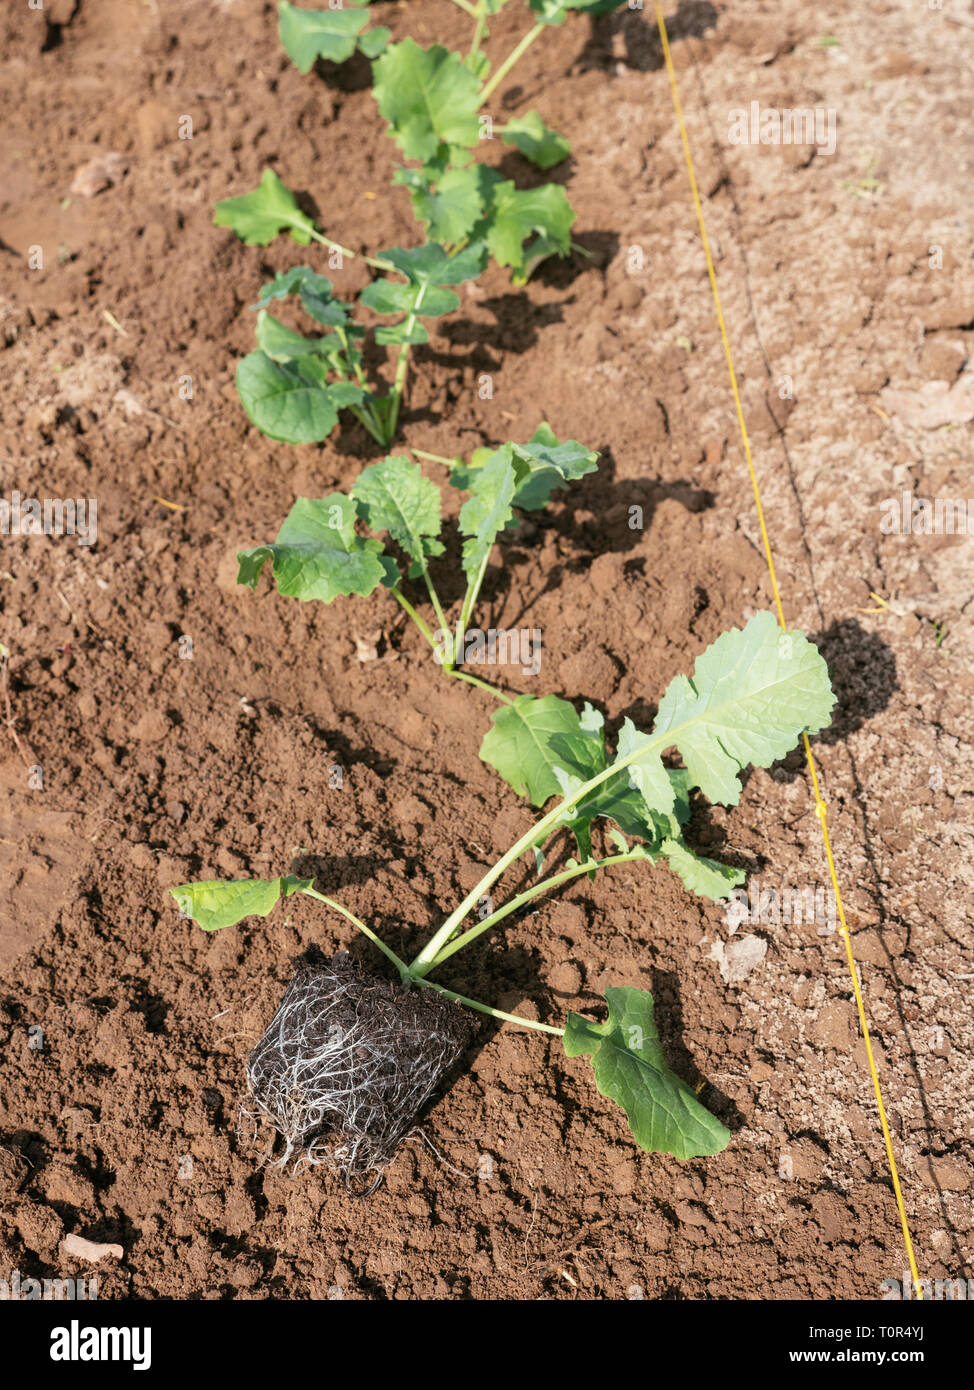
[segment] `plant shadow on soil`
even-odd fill
[[[595,558],[607,554],[620,554],[638,547],[651,526],[656,509],[665,500],[676,500],[689,512],[699,513],[715,505],[714,494],[682,479],[671,482],[648,478],[615,479],[616,466],[610,449],[602,449],[598,472],[574,485],[559,510],[526,518],[530,526],[555,532],[557,536],[571,542],[573,553],[550,563],[541,585],[525,596],[511,623],[516,626],[542,596],[558,589],[566,575],[586,575]],[[519,543],[518,528],[500,536],[505,564],[489,573],[484,598],[504,600],[512,589],[512,567],[529,560],[529,554]],[[632,529],[627,523],[636,505],[641,509],[641,526]],[[644,556],[626,563],[641,572],[645,567]],[[578,520],[579,512],[592,512],[591,519]]]
[[[732,1099],[717,1087],[700,1071],[684,1041],[684,1018],[678,973],[653,967],[651,971],[656,1023],[665,1059],[669,1066],[692,1090],[696,1091],[702,1104],[732,1131],[738,1131],[746,1122],[746,1118]]]
[[[590,37],[579,59],[580,70],[610,66],[614,61],[621,61],[627,68],[642,72],[657,72],[666,65],[656,22],[635,10],[624,11],[592,18]],[[719,16],[718,9],[708,0],[679,0],[675,13],[665,18],[670,47],[687,38],[702,38],[710,30],[716,28]],[[624,57],[614,58],[612,39],[617,32],[623,36]]]
[[[913,1042],[913,1031],[903,1003],[908,988],[900,973],[897,955],[889,948],[889,934],[905,926],[888,911],[883,890],[883,878],[867,805],[865,788],[854,753],[847,743],[848,735],[885,709],[898,685],[895,657],[886,643],[875,634],[865,631],[855,618],[834,622],[825,632],[812,637],[828,664],[838,699],[832,725],[813,740],[830,746],[845,742],[870,881],[870,896],[878,912],[877,936],[885,958],[884,964],[893,982],[893,999],[915,1089],[920,1101],[924,1125],[932,1143],[939,1132],[928,1096],[919,1057]],[[947,1197],[934,1172],[930,1177],[940,1205],[943,1227],[950,1235],[957,1271],[971,1268],[961,1249],[947,1206]],[[910,934],[906,926],[908,954]]]

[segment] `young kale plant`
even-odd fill
[[[629,985],[605,989],[607,1016],[602,1022],[569,1011],[563,1027],[517,1017],[428,979],[458,952],[545,893],[579,877],[637,861],[666,861],[695,893],[713,900],[729,895],[745,876],[743,871],[695,855],[682,838],[695,789],[716,804],[735,805],[741,793],[739,775],[748,764],[766,768],[790,751],[802,733],[814,733],[829,723],[834,702],[825,661],[800,631],[783,632],[766,611],[720,636],[697,660],[692,678],[679,676],[666,688],[651,732],[640,732],[627,719],[611,754],[589,706],[580,718],[536,721],[531,731],[541,751],[511,746],[505,756],[523,759],[523,779],[540,800],[555,781],[556,802],[481,878],[409,963],[353,912],[299,877],[186,884],[170,890],[183,914],[209,932],[231,926],[251,915],[266,916],[282,897],[301,893],[325,904],[356,926],[397,970],[398,981],[379,981],[340,955],[329,964],[315,948],[300,958],[276,1016],[247,1061],[252,1117],[269,1121],[284,1138],[283,1165],[293,1157],[329,1164],[346,1175],[378,1178],[430,1096],[461,1055],[468,1035],[458,1006],[557,1037],[567,1057],[589,1056],[598,1092],[620,1104],[639,1147],[685,1160],[717,1153],[729,1143],[729,1133],[666,1063],[649,992]],[[533,852],[538,878],[471,925],[471,918],[504,874]],[[573,833],[582,853],[541,876],[545,849],[564,828]],[[590,831],[603,820],[614,852],[593,856]],[[684,767],[664,764],[663,755],[676,748]],[[632,939],[644,939],[638,924]]]
[[[368,284],[357,299],[362,307],[398,321],[373,328],[375,345],[397,349],[392,384],[386,392],[366,378],[361,342],[368,329],[353,317],[353,306],[334,296],[332,282],[309,267],[295,267],[264,287],[257,303],[257,348],[239,364],[236,387],[249,418],[267,437],[290,444],[321,442],[332,432],[343,409],[352,413],[381,447],[388,447],[396,433],[412,347],[429,342],[425,321],[454,311],[460,302],[452,287],[480,275],[489,257],[510,268],[515,284],[524,284],[537,264],[551,254],[568,255],[574,214],[563,188],[556,183],[522,191],[490,167],[473,161],[473,152],[493,124],[480,111],[523,53],[548,26],[563,23],[570,8],[594,15],[616,8],[621,0],[528,0],[538,20],[490,79],[483,49],[489,19],[507,0],[480,0],[462,5],[476,22],[471,48],[465,58],[438,45],[424,50],[410,38],[388,47],[389,30],[367,27],[370,13],[363,5],[303,11],[285,2],[279,5],[280,35],[287,52],[305,74],[319,57],[341,63],[358,51],[373,59],[374,95],[391,134],[411,166],[398,169],[394,182],[409,188],[412,206],[424,229],[427,244],[407,251],[397,247],[374,257],[354,252],[323,234],[275,172],[266,168],[257,189],[216,203],[214,224],[230,228],[248,245],[267,246],[282,231],[303,247],[314,241],[329,250],[328,269],[342,270],[345,259],[357,259],[385,277]],[[564,160],[571,147],[533,111],[498,128],[503,139],[545,170]],[[270,303],[293,295],[325,334],[309,338],[286,327],[267,311]]]
[[[441,491],[417,463],[404,456],[390,456],[365,468],[347,494],[335,493],[320,499],[298,498],[273,543],[238,553],[238,582],[255,588],[265,563],[271,564],[279,592],[305,601],[318,600],[329,603],[339,596],[369,595],[383,586],[416,624],[446,674],[484,688],[509,707],[522,708],[497,688],[460,667],[483,652],[483,634],[470,632],[471,621],[496,540],[505,529],[517,525],[515,510],[535,511],[548,505],[554,491],[596,470],[599,455],[574,440],[559,441],[547,424],[542,424],[526,444],[506,443],[498,448],[477,450],[469,463],[414,450],[418,457],[449,467],[451,485],[470,494],[458,515],[466,589],[455,628],[451,631],[428,562],[444,553]],[[422,580],[438,624],[435,633],[403,590],[405,581]],[[361,526],[374,533],[385,532],[409,562],[405,575],[377,536],[360,534]]]
[[[570,10],[596,17],[620,8],[627,0],[527,0],[534,24],[493,71],[485,51],[491,18],[507,5],[508,0],[454,0],[472,19],[471,43],[466,53],[453,52],[438,43],[424,49],[410,37],[388,47],[388,29],[365,29],[370,15],[364,6],[332,10],[301,10],[283,0],[279,7],[281,42],[302,73],[308,73],[318,57],[342,63],[358,48],[374,59],[373,96],[407,165],[397,170],[393,182],[408,188],[413,209],[429,239],[451,248],[482,240],[497,263],[511,268],[514,284],[525,285],[534,268],[548,256],[569,254],[574,213],[562,186],[553,182],[522,191],[491,167],[474,161],[474,150],[496,134],[544,171],[561,163],[570,155],[570,142],[548,127],[536,109],[496,126],[485,108],[521,58],[549,27],[563,25]]]
[[[294,267],[263,286],[257,304],[256,349],[239,363],[236,375],[238,394],[251,421],[269,438],[292,444],[319,442],[332,433],[342,409],[348,408],[380,446],[387,447],[395,435],[406,381],[410,348],[429,341],[423,321],[453,312],[461,302],[452,287],[479,276],[487,260],[483,243],[477,242],[450,257],[437,243],[407,250],[395,247],[376,258],[361,257],[372,268],[386,273],[363,288],[358,302],[375,314],[397,321],[373,328],[376,345],[397,348],[392,387],[385,395],[370,385],[364,370],[361,343],[367,329],[353,318],[353,307],[334,295],[332,282],[309,267]],[[337,265],[356,254],[324,237],[273,171],[267,168],[256,191],[217,203],[215,223],[232,229],[247,245],[266,245],[283,229],[302,246],[314,240],[329,248]],[[268,311],[270,304],[293,296],[324,333],[310,338],[284,325]]]

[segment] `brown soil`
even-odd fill
[[[308,901],[211,938],[179,918],[165,890],[190,878],[279,874],[305,850],[320,882],[402,951],[415,948],[489,861],[530,824],[530,812],[475,756],[492,704],[481,692],[446,682],[387,597],[311,606],[234,587],[234,551],[273,536],[294,497],[346,487],[375,452],[355,425],[318,449],[275,446],[250,428],[233,390],[234,363],[252,346],[254,291],[273,272],[309,258],[289,242],[250,250],[210,223],[213,200],[251,188],[265,163],[312,200],[332,237],[370,250],[416,238],[405,192],[388,192],[393,153],[357,67],[303,79],[279,49],[273,7],[258,0],[49,0],[44,13],[9,6],[1,20],[5,132],[0,207],[3,494],[98,498],[98,543],[3,537],[0,588],[11,722],[1,744],[0,1272],[79,1274],[58,1251],[65,1232],[122,1243],[124,1260],[99,1267],[105,1298],[875,1298],[905,1260],[841,941],[810,926],[748,925],[768,952],[747,978],[726,984],[717,958],[732,939],[722,908],[693,900],[663,869],[584,881],[451,962],[443,983],[544,1021],[595,1008],[608,983],[654,988],[669,1059],[734,1131],[722,1156],[684,1165],[635,1150],[619,1112],[595,1094],[584,1059],[570,1061],[538,1034],[483,1030],[461,1076],[428,1114],[428,1146],[407,1144],[367,1202],[318,1169],[291,1179],[261,1166],[234,1133],[244,1060],[277,1005],[293,956],[313,942],[373,961],[339,919]],[[957,378],[974,342],[969,6],[797,4],[680,4],[672,40],[790,619],[820,640],[842,701],[834,728],[816,744],[920,1266],[931,1277],[970,1274],[974,1036],[972,1021],[971,540],[880,535],[879,500],[890,495],[966,496],[973,425],[917,429],[879,403],[878,391]],[[540,420],[603,451],[601,471],[506,546],[485,592],[490,624],[543,629],[543,671],[508,684],[596,702],[612,721],[647,721],[666,682],[722,630],[770,601],[666,80],[648,11],[553,29],[518,68],[511,108],[537,108],[573,141],[566,176],[585,256],[546,266],[522,293],[492,269],[417,359],[401,434],[406,443],[448,455],[531,433]],[[750,777],[738,809],[700,811],[693,841],[750,868],[765,888],[824,883],[821,842],[800,757]],[[838,153],[727,144],[727,110],[751,101],[838,109]],[[375,7],[396,32],[459,45],[468,21],[444,0]],[[91,199],[67,194],[77,167],[112,149],[127,156],[125,175]],[[526,21],[516,5],[497,21],[493,45],[505,52]],[[378,628],[386,661],[359,662],[355,639]]]

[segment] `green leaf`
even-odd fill
[[[477,278],[486,266],[484,243],[477,241],[451,257],[440,244],[432,242],[420,247],[408,249],[394,247],[382,253],[382,259],[392,262],[414,285],[454,286],[468,280]]]
[[[483,204],[482,183],[478,165],[467,168],[449,169],[433,185],[421,175],[417,175],[411,180],[399,180],[412,186],[411,201],[415,215],[424,225],[428,236],[434,242],[453,244],[460,242],[469,236],[481,215]]]
[[[217,202],[215,208],[214,225],[229,227],[248,245],[268,245],[281,230],[286,230],[299,245],[309,245],[316,223],[301,211],[294,196],[271,169],[265,169],[258,188],[247,194]]]
[[[282,45],[303,75],[309,73],[317,58],[321,57],[336,63],[344,63],[355,51],[357,37],[367,24],[369,17],[367,9],[353,7],[321,10],[301,10],[282,0],[279,4],[279,32]]]
[[[459,523],[461,534],[470,538],[464,542],[462,563],[469,582],[475,583],[485,564],[498,534],[513,519],[512,504],[518,486],[527,472],[526,466],[514,458],[512,445],[508,444],[498,449],[477,472],[471,483],[471,497],[460,510]]]
[[[324,277],[317,275],[310,267],[298,266],[277,274],[274,279],[261,287],[258,300],[251,308],[256,309],[265,309],[274,300],[286,298],[292,294],[298,293],[306,281],[318,282],[318,289],[329,295],[332,288],[331,282]]]
[[[538,167],[548,169],[563,161],[570,154],[571,146],[566,139],[547,126],[537,110],[533,110],[508,122],[500,132],[505,143],[514,146]]]
[[[803,730],[813,734],[829,723],[835,700],[824,659],[800,631],[782,631],[770,612],[761,612],[751,618],[744,629],[725,632],[697,659],[692,680],[680,675],[673,680],[660,703],[652,738],[657,747],[677,746],[691,778],[688,785],[698,787],[713,803],[736,805],[741,789],[737,774],[749,764],[766,768],[790,751]]]
[[[524,466],[519,484],[515,492],[512,505],[524,510],[537,510],[547,505],[555,488],[564,488],[571,482],[597,470],[599,455],[575,440],[559,441],[549,426],[543,422],[526,445],[512,445],[513,456]],[[463,490],[470,490],[480,468],[492,454],[492,450],[477,450],[470,464],[461,461],[451,470],[450,483]]]
[[[376,344],[381,346],[409,344],[411,346],[429,343],[429,334],[422,322],[414,321],[410,329],[408,319],[400,323],[395,325],[384,325],[376,327],[374,334]]]
[[[456,54],[437,44],[425,51],[409,37],[386,50],[373,66],[373,92],[381,114],[389,123],[390,131],[406,158],[426,162],[435,156],[441,143],[472,148],[479,139],[478,109],[480,102],[480,82]]]
[[[512,180],[494,184],[483,230],[489,251],[500,265],[510,266],[516,280],[525,281],[542,248],[545,255],[555,253],[566,255],[570,250],[570,234],[575,215],[563,187],[558,184],[547,184],[535,189],[518,190]],[[528,247],[527,240],[536,233],[537,241]]]
[[[718,900],[730,896],[735,887],[744,883],[747,876],[746,871],[697,855],[680,839],[665,838],[660,845],[660,852],[688,889],[700,896],[713,900]]]
[[[639,791],[648,808],[667,814],[673,810],[675,803],[675,790],[661,759],[659,746],[648,747],[646,753],[629,765],[629,783]],[[630,719],[626,718],[621,728],[617,745],[617,757],[621,759],[635,753],[641,747],[654,744],[652,737],[637,730]]]
[[[441,502],[439,490],[432,481],[424,477],[420,466],[403,456],[389,456],[380,462],[366,467],[350,491],[360,514],[371,531],[386,531],[417,564],[430,554],[429,539],[438,536],[441,528]]]
[[[293,267],[262,287],[258,301],[252,307],[258,310],[265,309],[273,300],[286,298],[292,294],[297,294],[305,311],[320,324],[330,327],[343,327],[350,323],[351,307],[333,296],[331,282],[308,267]],[[350,332],[359,333],[357,326],[352,325]]]
[[[258,347],[276,363],[290,362],[298,357],[327,352],[330,345],[330,336],[308,338],[282,324],[272,315],[263,309],[258,312],[256,335]]]
[[[422,284],[397,282],[387,279],[379,279],[366,286],[360,295],[360,302],[379,314],[416,313],[426,317],[438,317],[457,309],[460,299],[453,290],[436,286],[426,282]]]
[[[277,363],[259,348],[238,363],[236,378],[238,393],[247,415],[255,426],[270,438],[292,444],[319,442],[327,437],[337,423],[339,410],[364,400],[364,389],[347,382],[328,383],[324,378],[328,365],[312,356]]]
[[[538,22],[550,25],[560,25],[564,23],[570,10],[579,11],[594,17],[606,15],[626,4],[628,0],[528,0],[529,8],[538,15]]]
[[[554,490],[566,488],[569,483],[598,470],[599,453],[590,450],[575,440],[559,441],[547,424],[542,423],[527,445],[515,445],[515,454],[526,462],[530,471],[515,494],[514,505],[524,510],[538,510],[547,505]]]
[[[670,1154],[682,1160],[719,1154],[729,1144],[730,1132],[700,1104],[692,1090],[669,1068],[664,1057],[655,1022],[653,994],[633,987],[608,988],[604,991],[610,1017],[600,1025],[570,1011],[563,1042],[567,1057],[591,1056],[598,1091],[624,1108],[634,1138],[646,1152]]]
[[[270,880],[246,880],[230,882],[210,881],[185,884],[169,890],[183,915],[194,921],[206,931],[214,931],[235,925],[248,916],[254,915],[266,917],[280,899],[313,886],[313,879],[302,880],[291,874]]]
[[[373,59],[379,56],[385,49],[391,37],[391,30],[384,26],[376,26],[360,36],[358,42],[358,47],[367,58]]]
[[[399,579],[398,569],[391,558],[382,554],[382,543],[374,538],[361,538],[355,531],[356,505],[348,496],[336,493],[321,499],[298,498],[283,525],[275,543],[238,553],[239,570],[237,582],[255,588],[265,562],[271,561],[279,593],[305,601],[318,600],[328,603],[337,597],[355,594],[367,596],[380,584],[394,585]]]
[[[563,759],[554,752],[551,741],[556,734],[579,735],[579,715],[569,702],[552,695],[538,698],[522,694],[492,714],[492,726],[483,739],[479,752],[480,758],[499,773],[519,795],[527,795],[533,806],[540,806],[560,791],[555,769],[563,765]]]
[[[567,796],[611,765],[605,745],[602,715],[586,702],[581,717],[570,703],[553,696],[537,699],[525,694],[492,714],[492,725],[481,745],[480,758],[495,769],[521,796],[527,792],[533,805],[541,806],[554,795]],[[599,817],[616,823],[625,834],[648,842],[648,851],[654,854],[661,839],[679,828],[664,817],[649,812],[638,791],[630,785],[628,771],[623,769],[593,790],[562,817],[559,823],[571,829],[584,859],[590,854],[592,822]]]
[[[378,314],[404,313],[425,318],[442,316],[459,306],[459,298],[453,290],[447,287],[477,276],[485,265],[485,252],[482,242],[472,245],[451,258],[439,244],[429,243],[424,246],[407,250],[397,247],[383,253],[383,258],[393,264],[406,278],[406,284],[386,278],[374,281],[361,292],[360,301]],[[407,340],[386,329],[384,341],[397,342]],[[409,337],[410,342],[426,342],[427,336]]]

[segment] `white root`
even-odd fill
[[[269,1122],[284,1140],[283,1150],[268,1162],[296,1173],[308,1165],[325,1165],[349,1178],[375,1175],[374,1186],[436,1087],[461,1056],[471,1028],[464,1011],[428,990],[410,989],[363,975],[346,955],[329,961],[314,948],[295,962],[295,972],[275,1016],[247,1061],[250,1098],[240,1109],[254,1140],[262,1122]]]

